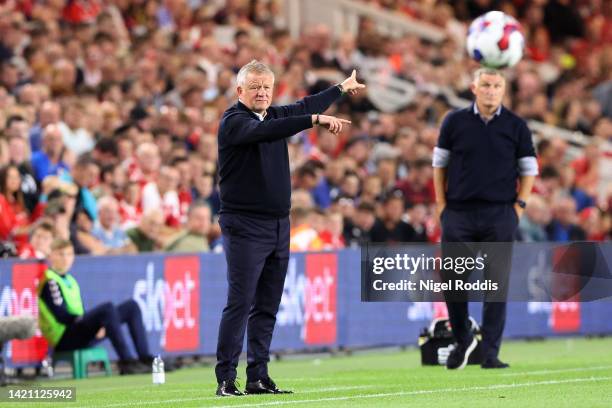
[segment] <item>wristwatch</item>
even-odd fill
[[[518,199],[517,198],[516,202],[520,208],[525,209],[527,204],[524,200]]]

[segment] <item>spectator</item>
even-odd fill
[[[119,204],[119,210],[121,223],[121,227],[125,230],[132,228],[139,224],[142,216],[142,207],[140,206],[141,198],[141,189],[137,182],[129,182],[124,186],[122,198]]]
[[[27,209],[30,213],[34,211],[39,199],[38,185],[37,184],[34,176],[34,172],[30,163],[30,157],[29,144],[26,140],[19,136],[11,136],[8,141],[9,163],[16,165],[22,178],[21,189],[24,196],[24,203]]]
[[[126,232],[119,225],[119,205],[116,199],[111,196],[105,196],[100,198],[98,205],[98,217],[93,228],[92,235],[100,241],[103,245],[112,250],[118,250],[120,253],[129,244]]]
[[[371,241],[371,237],[370,233],[376,221],[375,209],[374,205],[366,201],[364,201],[358,205],[352,221],[345,223],[344,232],[344,239],[348,247],[358,247]]]
[[[435,202],[435,194],[433,186],[433,177],[430,164],[431,160],[420,159],[415,161],[406,177],[397,183],[396,188],[402,191],[403,194],[407,203],[414,204],[424,204],[428,205]]]
[[[331,212],[324,216],[324,224],[323,229],[319,235],[322,242],[323,250],[337,250],[345,248],[345,243],[343,234],[344,226],[344,218],[341,212]]]
[[[30,234],[29,241],[22,249],[19,254],[20,259],[35,259],[42,260],[47,259],[51,252],[51,246],[55,232],[54,225],[48,220],[41,220],[33,226]]]
[[[606,232],[604,220],[599,210],[595,207],[588,207],[581,211],[578,216],[580,229],[581,227],[586,235],[586,239],[590,241],[604,241],[606,238]]]
[[[367,202],[373,204],[378,202],[381,198],[383,190],[382,189],[382,184],[381,180],[378,176],[374,175],[369,175],[364,180],[361,194],[360,198],[362,202]]]
[[[312,224],[313,210],[301,207],[293,207],[291,211],[290,249],[290,251],[312,251],[321,250],[323,247],[323,243],[317,231]]]
[[[160,170],[157,182],[149,182],[143,187],[142,194],[142,204],[143,212],[156,208],[162,209],[167,225],[175,227],[179,225],[180,217],[180,205],[177,191],[179,180],[179,173],[177,169],[169,166],[162,166]]]
[[[30,223],[30,217],[25,204],[23,192],[21,190],[21,176],[18,169],[15,165],[8,165],[0,169],[0,240],[4,240],[13,239],[19,249],[23,245],[27,242],[27,237],[28,227]]]
[[[90,216],[88,212],[82,208],[77,208],[75,211],[74,217],[70,227],[71,236],[71,240],[76,250],[76,254],[91,255],[104,255],[110,253],[110,248],[105,245],[102,241],[93,235],[94,221]]]
[[[62,134],[64,146],[72,152],[76,157],[84,153],[89,153],[95,147],[95,142],[90,131],[83,126],[85,123],[84,119],[86,116],[85,108],[84,104],[77,101],[68,105],[64,111],[64,121],[60,122],[58,126]]]
[[[42,143],[42,149],[32,154],[32,164],[37,182],[40,182],[49,175],[62,175],[63,172],[69,172],[71,168],[69,164],[70,160],[63,144],[61,131],[57,125],[51,124],[44,128]]]
[[[90,156],[84,155],[79,158],[74,166],[72,173],[73,179],[78,188],[76,207],[76,211],[82,210],[86,211],[89,218],[94,221],[97,219],[97,206],[96,199],[91,190],[99,182],[99,168]]]
[[[147,182],[152,182],[156,180],[157,174],[161,161],[158,147],[154,144],[146,142],[139,145],[136,150],[136,161],[134,166],[130,170],[129,177],[131,181],[135,181],[144,186]]]
[[[551,222],[551,216],[550,211],[545,201],[537,195],[532,195],[530,199],[527,203],[524,216],[519,221],[518,232],[520,240],[524,242],[542,242],[547,241],[548,237],[545,228]]]
[[[165,251],[174,252],[205,252],[209,251],[209,246],[207,237],[211,229],[211,209],[207,204],[200,202],[195,202],[190,207],[187,214],[187,222],[186,231],[182,232],[165,247]]]
[[[577,223],[576,204],[573,198],[568,196],[561,196],[554,201],[552,209],[553,217],[551,222],[546,228],[548,240],[556,242],[582,241],[586,240],[586,235],[583,229],[578,226]]]
[[[344,178],[345,170],[343,163],[339,160],[332,160],[327,165],[324,177],[315,188],[313,192],[313,198],[316,204],[322,208],[325,209],[329,207],[333,198],[338,195],[338,188],[343,178]]]
[[[404,211],[404,197],[400,190],[395,190],[388,193],[384,201],[383,214],[382,218],[377,219],[370,232],[372,242],[383,243],[413,242],[417,239],[417,235],[413,227],[408,223],[402,219]]]
[[[130,247],[129,252],[148,252],[160,250],[164,245],[161,233],[164,223],[164,214],[160,209],[156,208],[145,212],[138,226],[127,230],[127,235],[130,240]]]
[[[414,236],[413,241],[418,242],[427,242],[428,240],[426,228],[427,214],[427,207],[421,203],[422,204],[410,205],[407,214],[408,222],[415,232]]]
[[[61,111],[58,103],[51,101],[46,101],[41,104],[38,116],[38,121],[30,128],[29,137],[32,152],[38,152],[42,147],[42,143],[44,130],[48,125],[59,124],[61,117]]]

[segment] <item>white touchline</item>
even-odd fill
[[[505,377],[516,376],[535,375],[555,373],[572,372],[577,372],[592,371],[601,370],[612,369],[612,365],[607,365],[605,366],[583,367],[579,367],[563,369],[550,369],[534,371],[515,372],[507,373],[503,373],[499,376]]]
[[[87,408],[104,407],[104,408],[111,407],[127,407],[131,406],[154,405],[164,403],[198,401],[203,401],[214,400],[219,401],[219,396],[211,396],[209,397],[201,397],[185,398],[169,399],[158,401],[145,401],[98,405],[87,405]],[[374,385],[363,385],[359,386],[347,386],[331,387],[314,389],[300,390],[300,394],[323,392],[345,391],[359,389],[365,389],[379,387]],[[181,392],[190,391],[194,389],[184,389],[180,390],[171,390],[171,392]]]
[[[122,390],[127,391],[133,388],[134,384],[127,384],[123,386],[107,387],[97,387],[79,390],[80,395],[87,395]],[[291,378],[283,379],[283,384],[288,385],[304,382],[312,383],[315,382],[329,382],[329,378],[317,378],[297,377],[295,378]],[[157,387],[158,390],[164,393],[172,393],[189,391],[195,388],[186,388],[175,390],[164,390]],[[375,381],[378,377],[358,377],[361,379]],[[372,386],[355,386],[361,388],[369,388]],[[196,389],[201,390],[200,386]],[[156,389],[151,390],[156,392]],[[133,392],[139,392],[138,390]],[[305,392],[311,392],[310,390]],[[106,407],[109,405],[103,405]]]
[[[514,388],[572,383],[603,381],[612,380],[612,377],[587,377],[585,378],[580,378],[561,380],[553,380],[522,383],[498,384],[486,386],[467,387],[426,390],[405,391],[389,393],[367,394],[363,394],[341,397],[332,397],[315,399],[276,401],[257,404],[253,402],[249,404],[218,406],[215,408],[245,407],[260,406],[268,406],[294,404],[301,404],[318,402],[335,401],[384,397],[403,396],[452,392],[460,392]],[[152,401],[142,401],[130,403],[126,403],[103,405],[103,407],[121,407],[151,405],[155,405],[180,402],[219,400],[220,397],[202,397],[198,398],[182,398]],[[327,391],[340,391],[350,389],[352,387],[336,387],[324,389]],[[370,386],[353,386],[353,389],[370,388]],[[88,408],[93,406],[87,405]]]
[[[315,399],[278,401],[262,403],[254,403],[239,405],[234,405],[216,406],[216,408],[226,408],[281,405],[313,403],[322,402],[372,398],[415,395],[451,392],[476,391],[526,387],[542,385],[552,385],[570,383],[588,382],[612,380],[612,377],[590,377],[586,378],[581,378],[562,380],[555,380],[534,382],[522,383],[500,384],[487,386],[467,387],[461,388],[451,388],[431,390],[421,390],[401,392],[357,395],[342,397],[334,397]]]

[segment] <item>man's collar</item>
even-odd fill
[[[473,104],[473,113],[476,115],[481,116],[477,106],[477,104],[475,101]],[[492,115],[494,116],[498,116],[501,114],[502,108],[502,104],[500,104],[498,108],[494,114]]]
[[[264,114],[260,114],[249,109],[242,101],[238,100],[238,104],[239,106],[255,115],[261,121],[263,121],[267,113],[267,111],[264,112]]]

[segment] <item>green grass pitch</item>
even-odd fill
[[[570,338],[532,342],[505,342],[500,357],[511,364],[511,368],[504,370],[485,370],[472,365],[461,371],[448,371],[441,367],[421,367],[417,350],[374,350],[351,355],[325,356],[318,358],[307,356],[294,357],[271,363],[269,371],[280,387],[295,390],[293,395],[220,398],[214,396],[216,384],[212,367],[187,368],[167,374],[166,385],[152,386],[150,375],[131,376],[95,377],[78,381],[46,381],[38,384],[52,386],[76,386],[77,403],[44,403],[37,406],[100,407],[249,407],[253,406],[322,407],[469,407],[543,407],[547,408],[568,407],[612,407],[612,338],[586,339]],[[239,371],[244,387],[244,365],[241,359]],[[35,406],[29,403],[19,403],[20,407]]]

